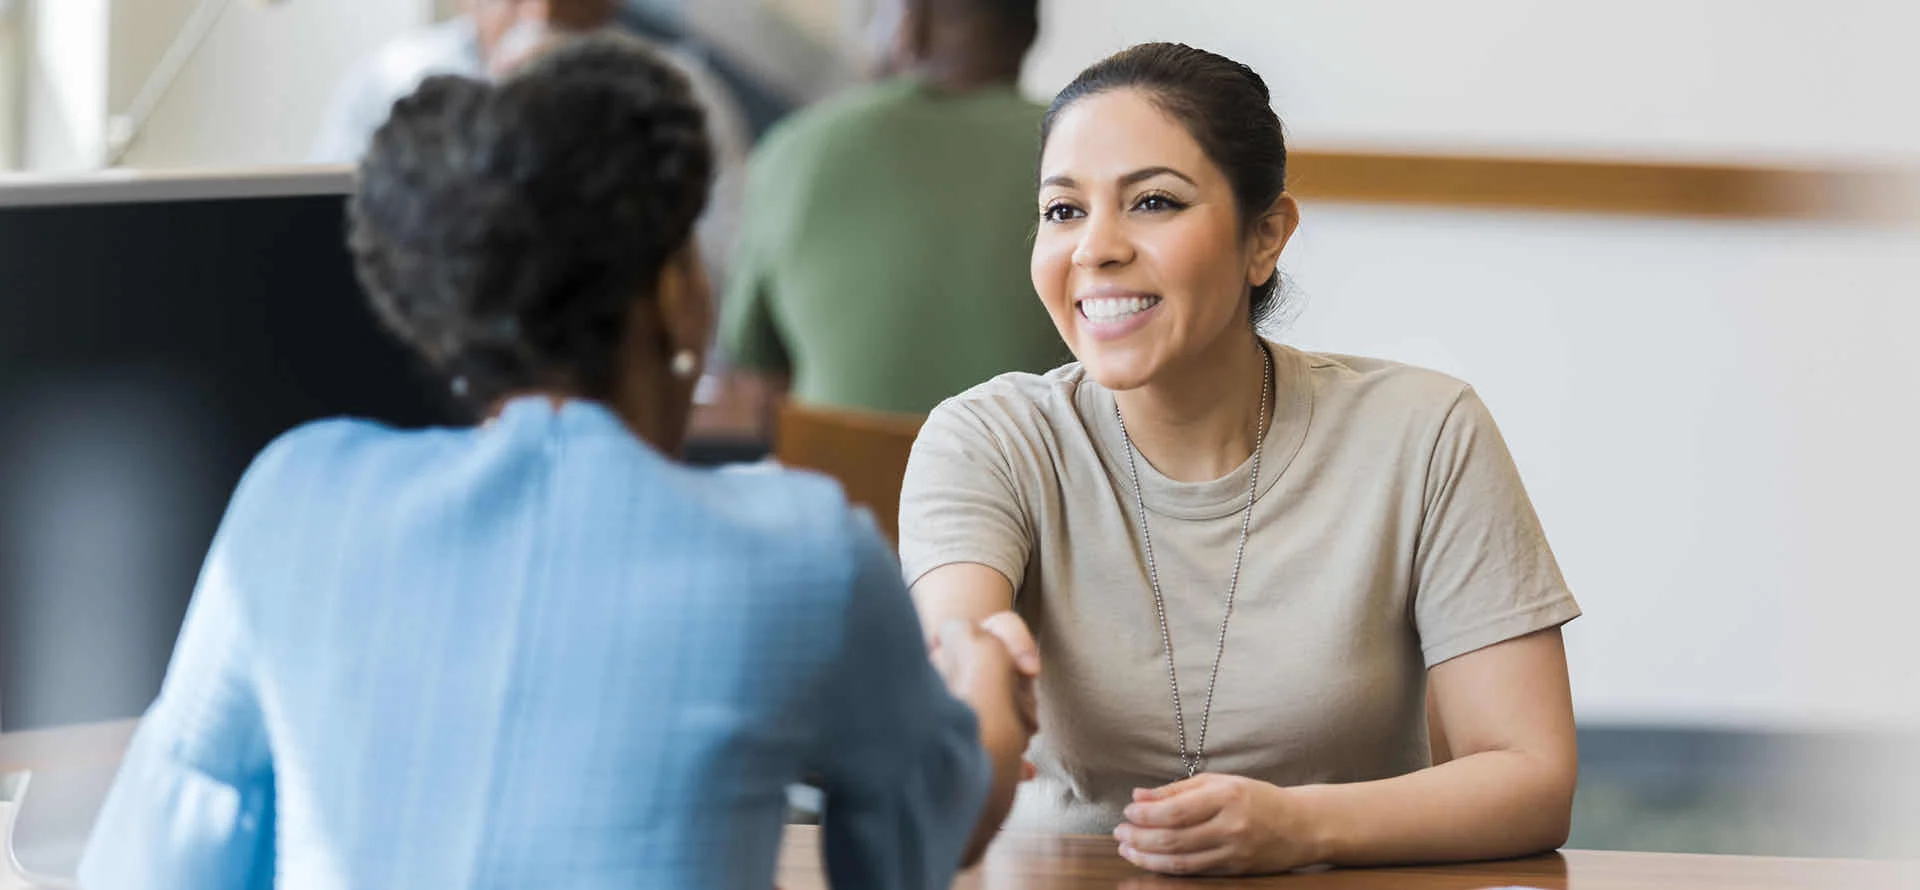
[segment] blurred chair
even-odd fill
[[[922,416],[881,413],[787,403],[781,407],[774,440],[774,457],[784,466],[819,471],[839,481],[851,502],[868,508],[889,542],[897,542],[898,507],[900,491],[911,447],[924,420]]]

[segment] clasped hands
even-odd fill
[[[1148,871],[1177,875],[1225,875],[1277,873],[1316,864],[1325,858],[1313,842],[1313,822],[1299,791],[1240,776],[1206,773],[1153,789],[1135,789],[1132,802],[1123,810],[1125,821],[1113,831],[1123,858]]]

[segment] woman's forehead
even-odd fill
[[[1083,98],[1069,107],[1055,121],[1042,155],[1041,180],[1065,177],[1084,187],[1117,181],[1137,170],[1161,166],[1176,170],[1198,182],[1218,173],[1184,125],[1144,93],[1134,89],[1118,89]]]

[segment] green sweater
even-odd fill
[[[865,88],[797,113],[767,135],[750,162],[738,245],[721,308],[720,346],[736,367],[793,374],[793,396],[804,403],[922,414],[944,399],[1005,371],[1045,371],[1071,358],[1031,287],[1027,268],[1038,214],[1035,195],[1039,124],[1044,110],[1008,87],[958,94],[939,94],[914,81],[898,80]]]

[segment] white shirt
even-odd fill
[[[397,101],[410,94],[425,80],[436,75],[455,75],[487,80],[489,76],[473,19],[460,17],[396,39],[371,54],[346,75],[333,97],[310,155],[311,162],[322,164],[354,164],[360,159]],[[708,208],[696,225],[696,235],[711,279],[718,288],[736,233],[746,159],[751,138],[745,116],[727,88],[697,56],[680,48],[656,45],[656,49],[688,78],[694,94],[707,111],[708,134],[715,154],[715,176]]]
[[[371,142],[372,136],[389,116],[392,106],[430,77],[445,74],[485,79],[487,75],[476,26],[470,18],[461,17],[393,40],[357,64],[342,81],[329,106],[309,159],[318,164],[355,164]]]

